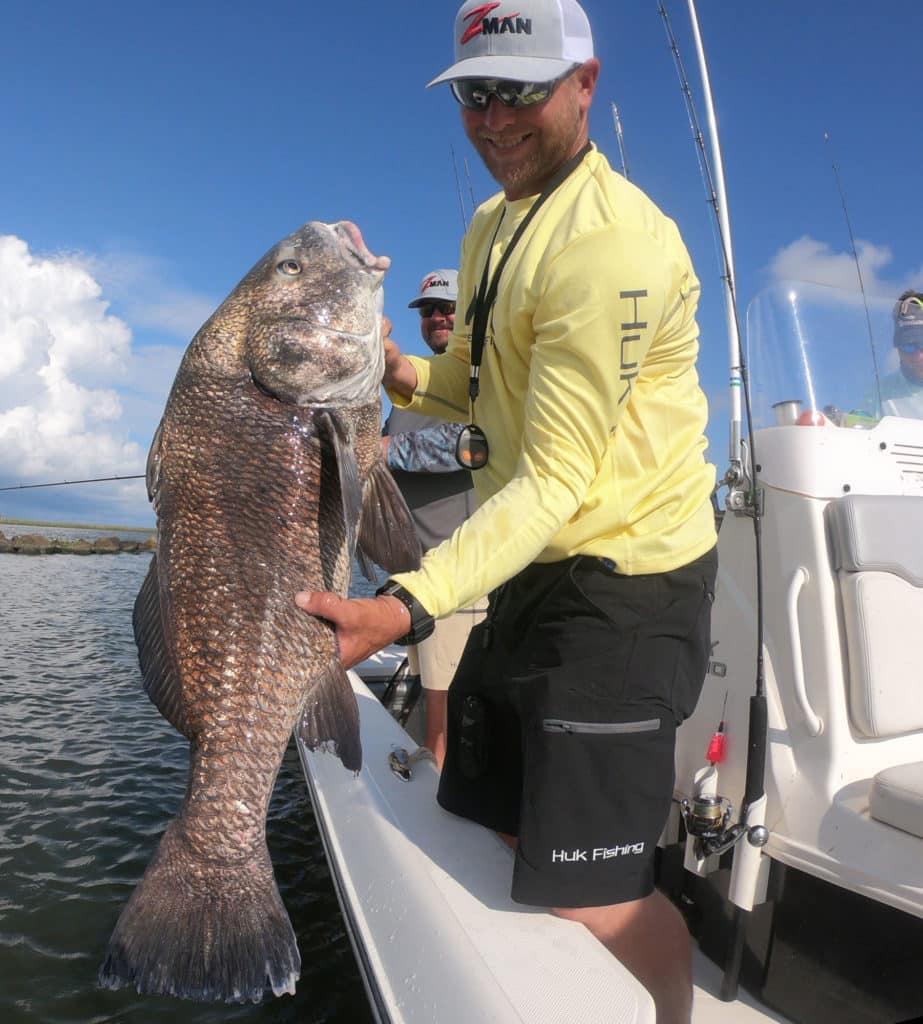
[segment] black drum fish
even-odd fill
[[[353,772],[362,766],[356,698],[339,660],[333,628],[295,607],[293,597],[301,589],[347,592],[353,556],[393,572],[417,566],[421,551],[408,511],[381,458],[382,280],[390,260],[372,255],[355,224],[310,222],[277,245],[250,272],[194,337],[181,363],[148,459],[148,491],[157,515],[159,544],[135,604],[133,620],[145,690],[161,712],[190,742],[190,769],[185,798],[115,926],[98,979],[107,989],[133,984],[140,993],[232,1002],[259,1001],[266,991],[293,994],[301,963],[294,933],[276,884],[265,838],[266,813],[280,764],[294,728],[312,749],[329,748]]]

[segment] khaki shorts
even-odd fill
[[[409,646],[407,650],[411,674],[420,675],[422,686],[427,690],[447,691],[453,678],[472,627],[484,619],[487,607],[486,599],[473,606],[460,610],[452,615],[436,621],[433,634],[419,645]]]

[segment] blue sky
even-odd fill
[[[468,144],[447,86],[425,91],[424,84],[451,62],[455,2],[316,4],[64,2],[6,5],[0,52],[0,129],[4,142],[0,164],[0,486],[140,472],[182,351],[200,324],[271,245],[307,220],[355,220],[372,250],[392,256],[385,305],[405,350],[423,352],[415,314],[405,307],[424,271],[456,265],[463,222],[452,159],[453,148],[467,209],[496,190]],[[923,6],[916,0],[735,3],[700,0],[699,11],[721,129],[740,298],[744,301],[782,272],[852,287],[856,274],[831,162],[837,162],[869,292],[890,295],[923,282],[922,139],[915,106],[923,90]],[[679,224],[703,283],[701,376],[712,401],[711,454],[722,470],[725,458],[726,325],[717,249],[678,79],[655,0],[586,0],[603,69],[592,118],[592,136],[616,168],[621,167],[609,103],[621,111],[630,175]],[[154,521],[141,482],[0,492],[0,516],[148,525]],[[704,120],[685,1],[668,0],[667,7]]]

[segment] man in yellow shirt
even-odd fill
[[[456,325],[446,354],[428,360],[404,357],[389,338],[384,383],[396,407],[457,418],[464,408],[471,425],[458,455],[474,472],[479,508],[448,540],[426,554],[419,571],[395,576],[374,599],[343,600],[332,594],[299,594],[298,605],[335,623],[344,664],[352,665],[389,642],[417,639],[438,618],[490,593],[488,619],[474,630],[449,691],[449,745],[438,796],[443,807],[499,831],[516,847],[512,897],[585,924],[651,991],[661,1024],[690,1019],[691,962],[688,933],[680,915],[653,886],[653,854],[672,801],[675,728],[695,707],[706,669],[716,564],[712,505],[714,470],[704,459],[707,406],[696,375],[698,281],[676,226],[642,192],[619,176],[588,140],[588,115],[599,73],[587,17],[575,0],[524,0],[515,4],[467,1],[455,17],[455,64],[431,83],[450,82],[467,135],[504,191],[481,206],[463,243],[458,299],[473,315]]]

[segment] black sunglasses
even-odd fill
[[[422,318],[430,318],[437,309],[445,317],[453,315],[456,310],[456,303],[448,301],[435,301],[422,304],[417,307]]]
[[[458,102],[467,109],[478,111],[486,110],[492,95],[504,105],[513,108],[519,108],[545,102],[552,94],[557,85],[574,71],[578,65],[575,65],[562,75],[552,80],[538,83],[491,79],[463,79],[453,80],[450,85],[453,94]]]

